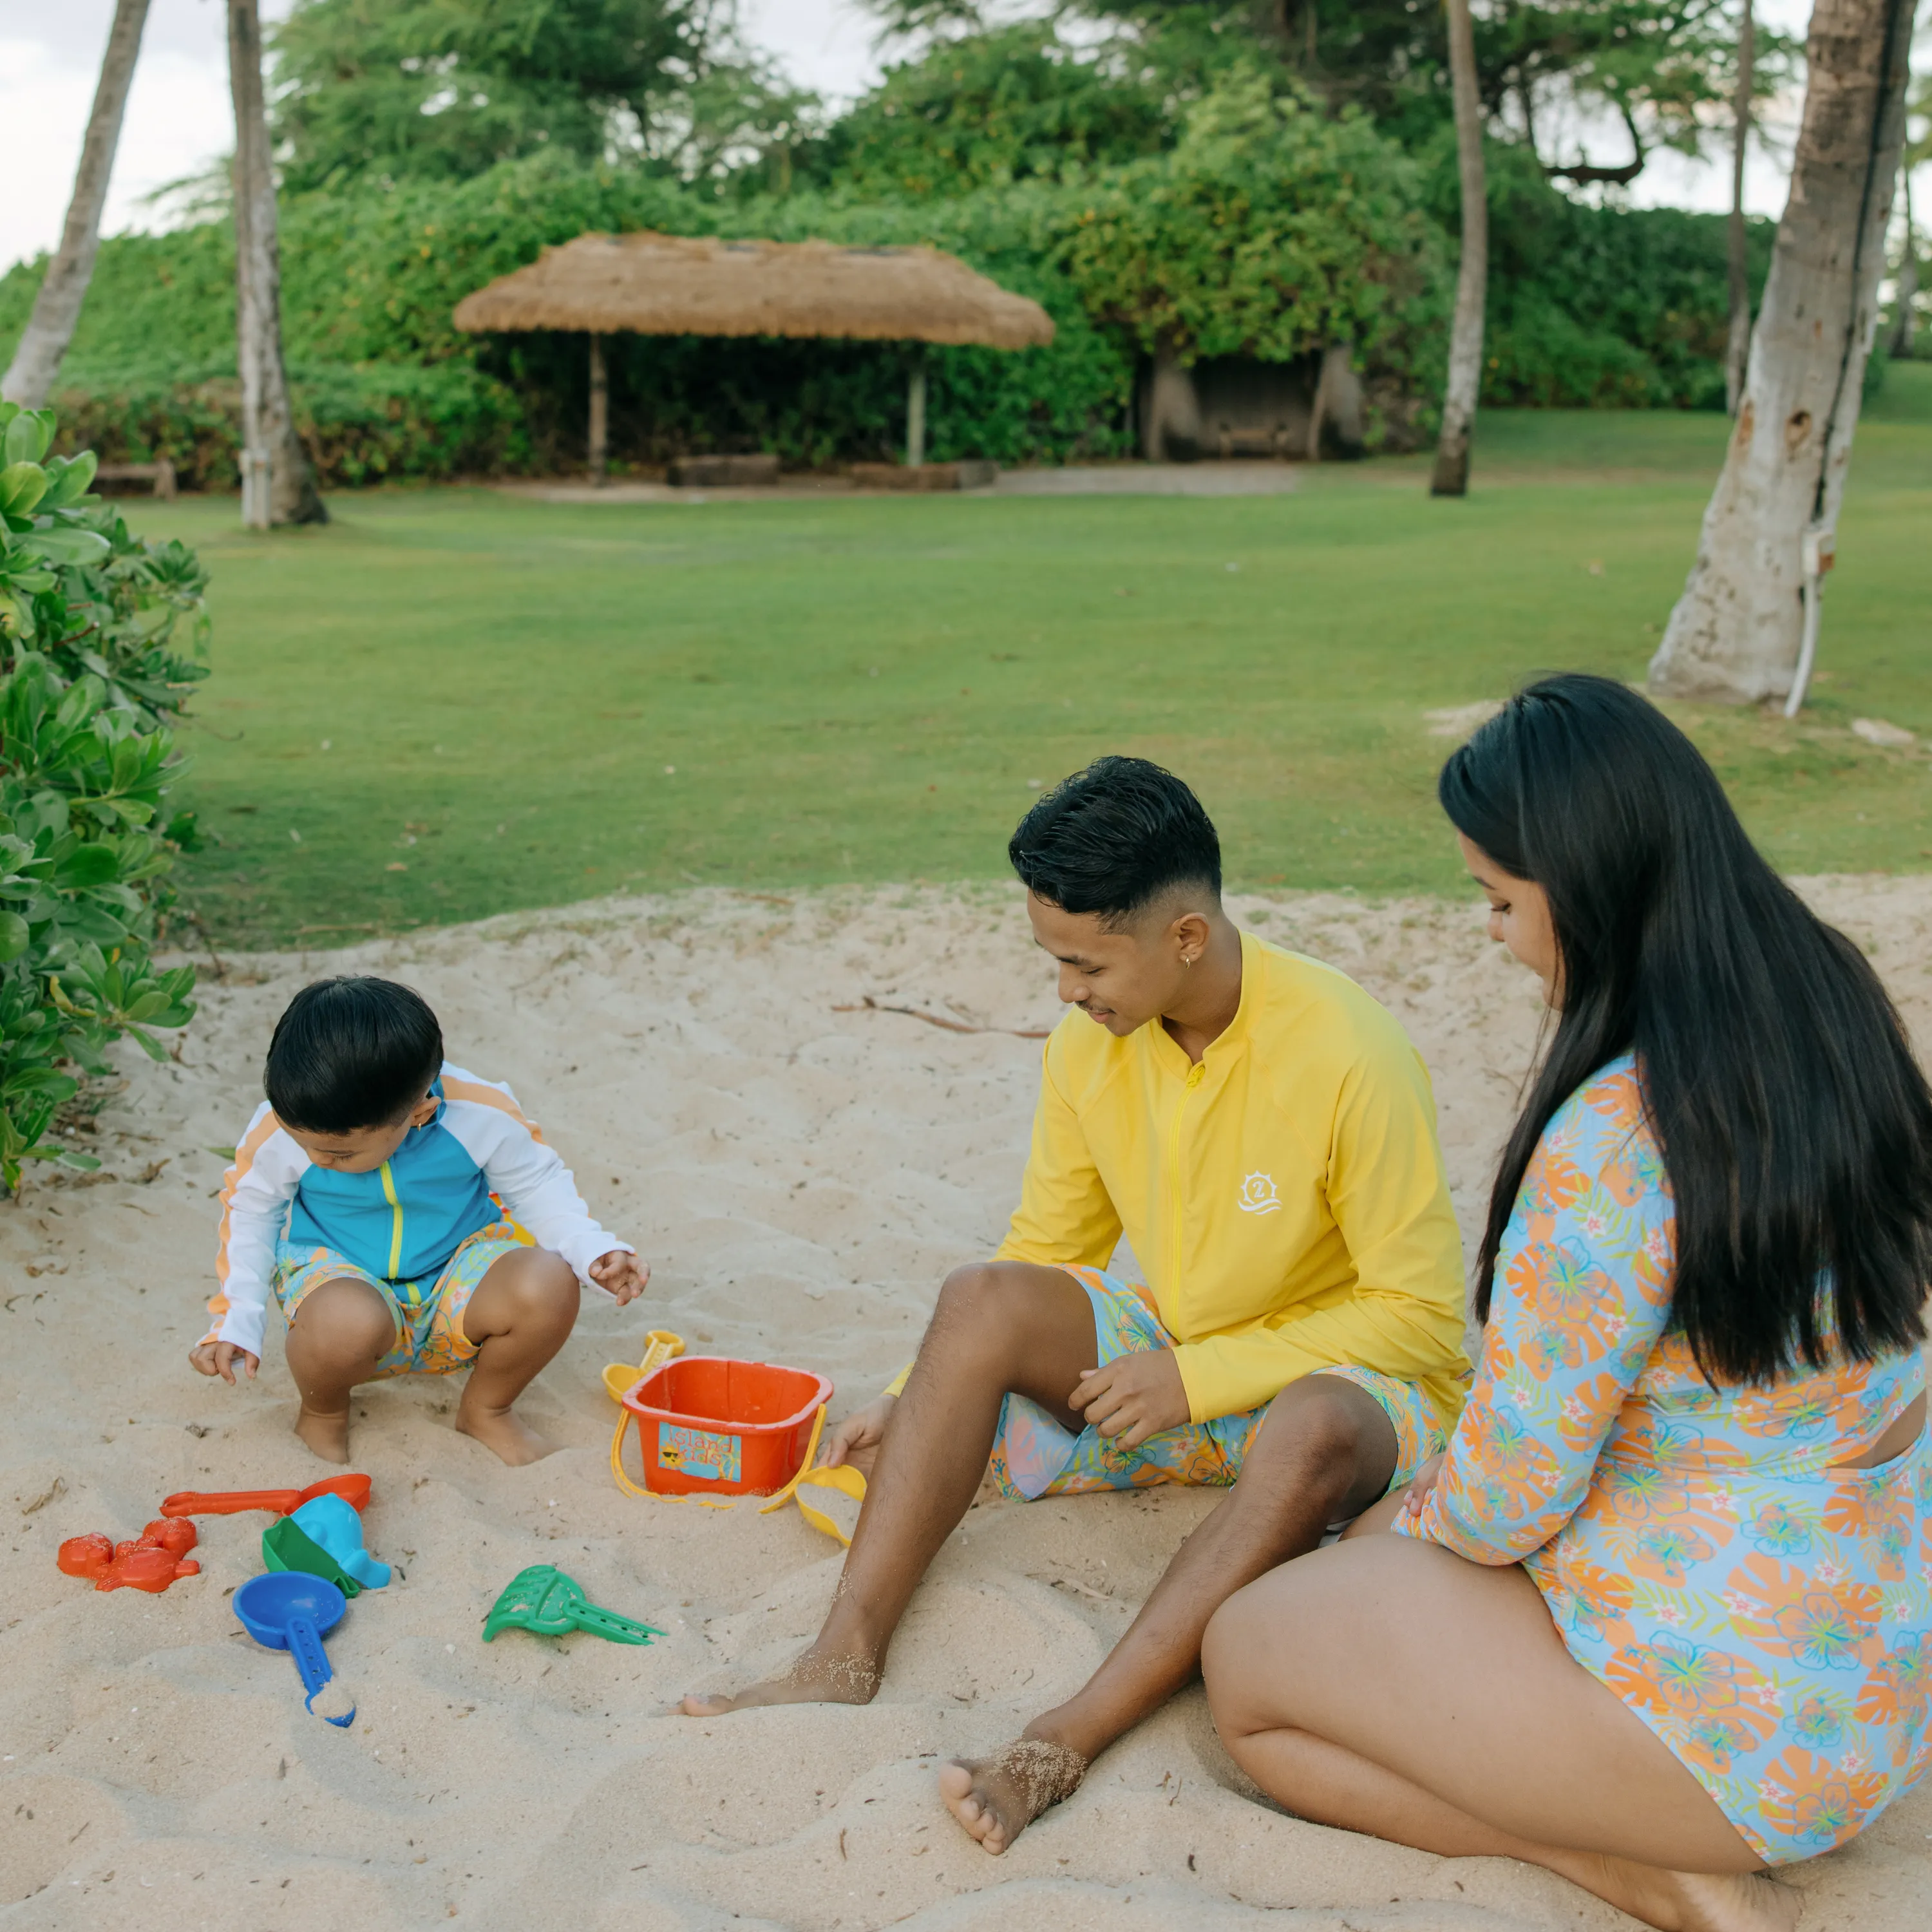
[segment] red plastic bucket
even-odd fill
[[[809,1371],[730,1358],[688,1356],[666,1363],[620,1399],[638,1425],[645,1488],[658,1494],[770,1494],[788,1484],[802,1464],[816,1417],[834,1394],[832,1379]]]

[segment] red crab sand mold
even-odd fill
[[[56,1565],[64,1574],[93,1580],[97,1592],[126,1587],[158,1594],[182,1577],[200,1574],[200,1564],[186,1557],[198,1539],[192,1522],[158,1519],[147,1525],[140,1538],[116,1544],[104,1534],[93,1533],[69,1539],[60,1544]]]

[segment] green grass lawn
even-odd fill
[[[1378,892],[1448,890],[1459,872],[1432,790],[1446,742],[1427,734],[1424,711],[1501,695],[1538,670],[1576,667],[1639,679],[1687,568],[1728,426],[1715,416],[1492,412],[1479,425],[1475,494],[1459,503],[1428,500],[1420,458],[1324,468],[1296,495],[1270,499],[946,498],[645,506],[537,504],[477,489],[392,490],[336,497],[326,530],[256,536],[240,531],[232,499],[138,508],[140,526],[198,544],[214,570],[214,670],[182,735],[195,765],[183,792],[218,843],[183,862],[183,898],[226,943],[334,939],[634,889],[988,878],[1003,872],[1005,838],[1037,785],[1108,749],[1152,755],[1193,782],[1218,820],[1234,882]],[[1932,656],[1924,635],[1932,512],[1932,366],[1897,368],[1859,432],[1812,708],[1795,728],[1754,712],[1680,711],[1774,860],[1790,870],[1921,869],[1932,862],[1927,756],[1867,746],[1846,728],[1865,715],[1932,733]]]

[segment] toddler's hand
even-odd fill
[[[212,1340],[202,1342],[190,1352],[189,1361],[196,1371],[208,1377],[218,1376],[234,1386],[236,1380],[233,1366],[241,1364],[248,1378],[254,1378],[259,1367],[259,1356],[231,1342]]]
[[[1191,1420],[1191,1408],[1175,1355],[1171,1348],[1162,1348],[1130,1352],[1086,1373],[1069,1397],[1069,1406],[1082,1413],[1085,1421],[1122,1449],[1134,1449],[1154,1435],[1186,1424]]]
[[[848,1416],[830,1430],[821,1442],[816,1465],[823,1468],[848,1463],[868,1477],[897,1398],[884,1394]]]
[[[593,1281],[611,1294],[621,1307],[643,1294],[650,1278],[650,1268],[629,1252],[615,1249],[591,1263],[588,1271]]]
[[[1406,1492],[1402,1514],[1410,1517],[1418,1516],[1439,1478],[1445,1456],[1440,1452],[1422,1464]]]

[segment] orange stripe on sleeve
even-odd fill
[[[260,1147],[280,1129],[280,1124],[272,1110],[266,1114],[237,1148],[234,1165],[226,1171],[220,1196],[224,1208],[219,1228],[216,1274],[224,1290],[230,1271],[228,1254],[234,1196],[241,1181],[246,1176]],[[230,1306],[225,1293],[219,1291],[208,1304],[214,1329],[218,1329]]]
[[[445,1075],[442,1082],[446,1100],[458,1100],[490,1106],[505,1112],[522,1124],[538,1144],[547,1144],[539,1126],[524,1114],[513,1100],[498,1088],[485,1083],[452,1078]]]

